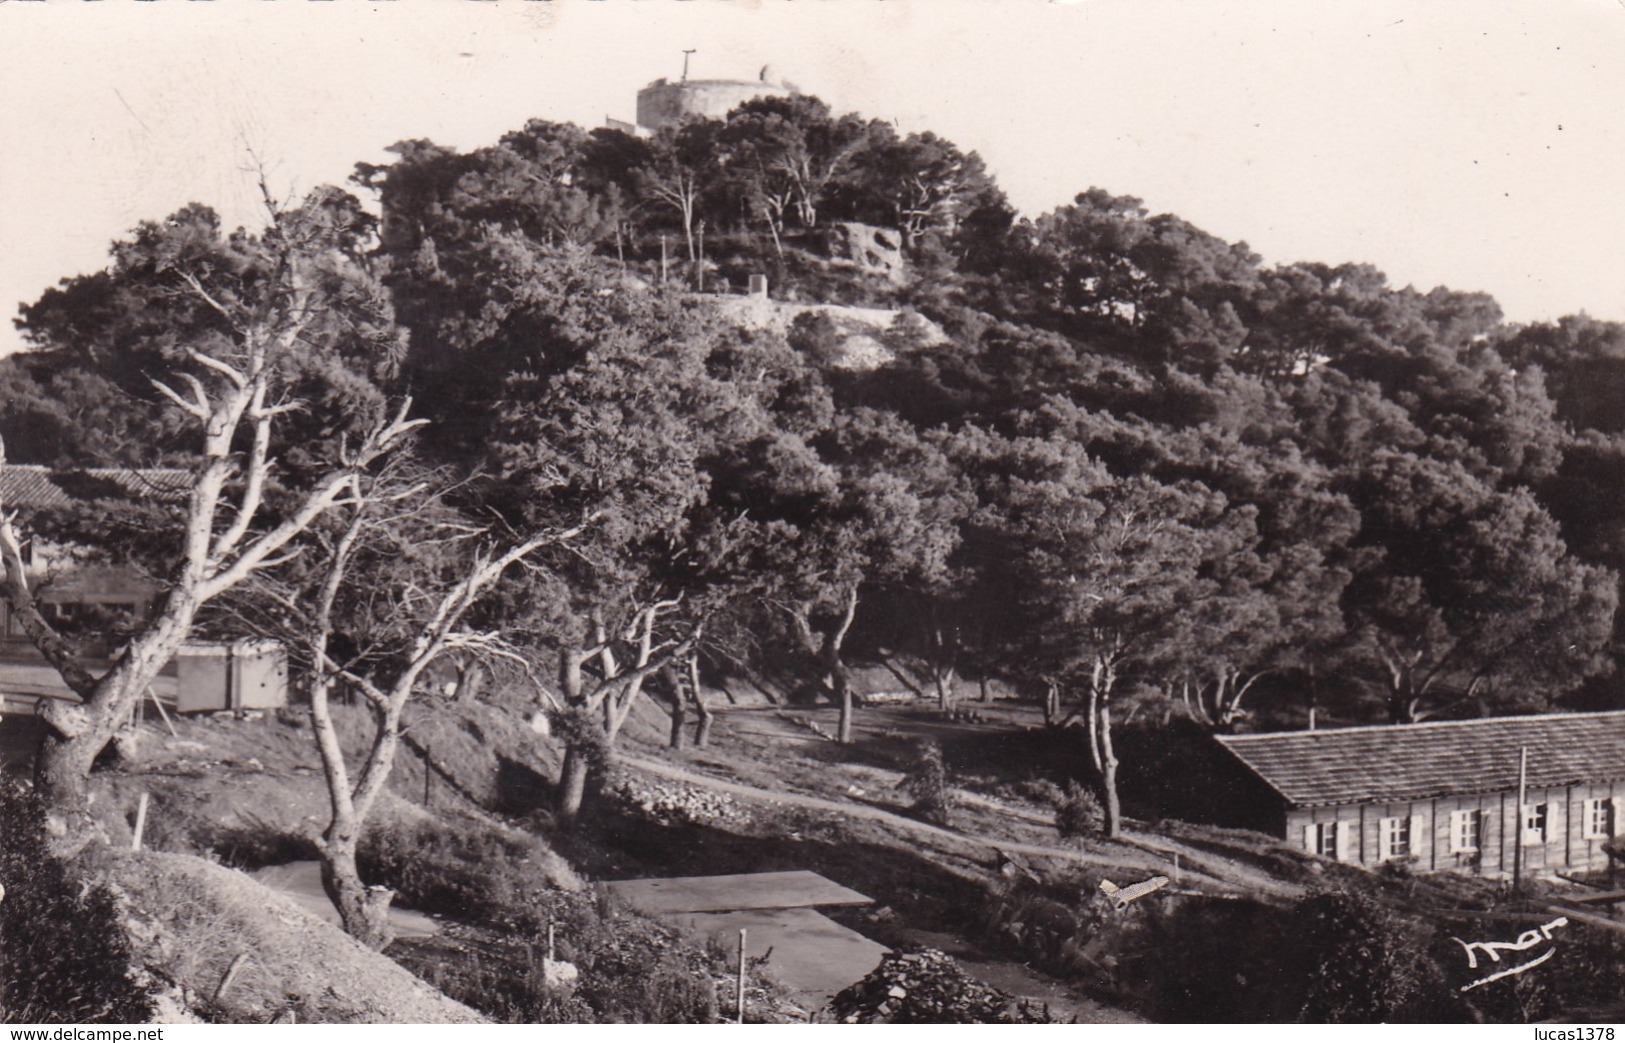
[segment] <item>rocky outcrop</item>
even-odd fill
[[[897,230],[879,227],[858,222],[839,222],[830,226],[827,233],[827,252],[832,261],[847,262],[865,272],[881,276],[896,286],[907,282],[907,267],[902,248],[902,236]]]

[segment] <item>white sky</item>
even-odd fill
[[[764,63],[841,109],[898,120],[904,130],[931,129],[981,153],[1018,206],[1036,215],[1092,185],[1139,197],[1225,238],[1245,240],[1268,260],[1371,261],[1395,283],[1489,290],[1519,322],[1581,311],[1625,321],[1625,0],[1070,0],[48,0],[0,2],[0,312],[62,278],[103,266],[109,241],[143,218],[159,218],[193,199],[216,207],[231,224],[255,220],[249,149],[266,158],[279,193],[345,179],[357,160],[383,160],[389,143],[415,136],[466,149],[488,143],[534,116],[598,126],[606,115],[631,119],[636,89],[651,79],[680,73],[682,48],[695,48],[694,77],[753,77]],[[6,322],[0,353],[21,344]]]

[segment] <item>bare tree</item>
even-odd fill
[[[636,172],[636,183],[641,194],[673,212],[680,219],[685,237],[688,259],[692,264],[698,260],[695,238],[695,224],[703,196],[717,173],[714,151],[717,125],[708,119],[689,122],[676,129],[665,128],[651,141],[650,161]]]
[[[201,607],[255,575],[287,561],[291,543],[325,513],[348,502],[357,477],[391,453],[421,422],[408,419],[409,401],[338,441],[325,465],[307,469],[302,480],[270,510],[266,498],[280,464],[272,439],[279,420],[304,408],[290,391],[299,361],[353,332],[342,329],[345,310],[373,306],[372,283],[344,253],[332,195],[316,194],[296,211],[271,207],[272,225],[262,236],[216,240],[200,250],[173,227],[144,226],[136,243],[124,245],[124,265],[138,250],[144,287],[195,318],[186,331],[196,335],[173,352],[182,360],[167,379],[152,378],[151,385],[195,427],[200,443],[184,516],[180,558],[161,603],[107,670],[98,676],[41,612],[22,562],[23,539],[0,503],[0,588],[25,632],[79,701],[50,701],[39,714],[47,729],[36,763],[36,783],[44,796],[82,827],[89,828],[87,782],[93,761],[185,640]]]
[[[304,586],[268,581],[243,594],[281,609],[281,621],[308,669],[311,718],[329,796],[330,818],[317,843],[324,888],[338,911],[345,930],[365,944],[381,949],[392,940],[387,918],[392,892],[363,884],[356,858],[367,820],[389,778],[401,738],[404,712],[412,698],[425,693],[426,672],[443,657],[521,658],[496,631],[473,630],[462,625],[477,601],[511,568],[545,546],[569,541],[587,525],[539,534],[500,546],[486,533],[449,516],[429,517],[437,503],[423,482],[403,481],[392,475],[380,481],[353,479],[337,533],[312,534],[325,555]],[[332,694],[340,685],[358,693],[371,715],[373,733],[356,760],[346,755],[332,708]],[[378,626],[358,642],[350,632],[371,623]],[[343,654],[337,651],[340,633],[351,638]],[[425,544],[438,544],[440,553],[422,553]],[[417,560],[399,564],[415,553]]]

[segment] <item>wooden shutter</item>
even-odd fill
[[[1317,826],[1312,822],[1304,826],[1304,850],[1308,853],[1313,854],[1317,853],[1316,836]]]
[[[1337,861],[1346,862],[1351,861],[1353,854],[1353,845],[1358,824],[1352,821],[1344,821],[1337,822],[1335,836],[1335,848]]]
[[[1422,816],[1412,814],[1408,821],[1408,854],[1412,856],[1419,856],[1423,854],[1423,846],[1422,842],[1424,838],[1423,827],[1424,820]]]

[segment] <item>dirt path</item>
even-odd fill
[[[1193,867],[1205,873],[1222,879],[1245,892],[1289,900],[1296,900],[1306,896],[1307,890],[1300,885],[1281,880],[1242,862],[1213,854],[1164,836],[1125,830],[1123,842],[1169,857],[1178,854],[1181,867]]]
[[[1181,869],[1195,870],[1238,888],[1285,899],[1297,899],[1304,895],[1304,889],[1292,883],[1280,880],[1244,863],[1195,848],[1172,838],[1125,828],[1119,841],[1169,860],[1177,853]],[[956,791],[956,796],[966,804],[980,806],[1012,817],[1047,826],[1051,821],[1048,817],[968,791]]]
[[[1259,892],[1279,897],[1296,897],[1298,889],[1233,861],[1197,851],[1167,839],[1138,835],[1125,838],[1122,853],[1107,853],[981,837],[927,823],[875,807],[795,793],[772,790],[726,780],[659,761],[621,752],[618,762],[649,774],[746,798],[836,813],[844,816],[882,823],[898,830],[1005,853],[1064,860],[1099,868],[1166,873],[1174,853],[1180,854],[1184,884]],[[975,794],[960,794],[970,802],[1019,818],[1038,820],[1037,816]]]
[[[1025,854],[1056,852],[1083,865],[1134,872],[1143,870],[1171,875],[1177,855],[1179,884],[1291,902],[1304,896],[1305,888],[1293,882],[1281,879],[1252,864],[1177,839],[1125,826],[1117,844],[1130,850],[1079,853],[1074,849],[1006,842],[959,831],[948,831],[958,838],[980,846]],[[825,745],[829,737],[809,724],[811,711],[788,714],[780,707],[723,708],[718,715],[751,720],[750,735],[796,744]],[[1054,829],[1051,815],[968,790],[954,790],[959,805],[1040,827],[1047,832]],[[884,707],[880,716],[872,711],[858,730],[872,732],[883,726],[925,729],[938,737],[975,731],[979,726],[910,717],[903,722],[884,716]],[[865,787],[896,789],[902,773],[869,764],[848,764],[845,771]],[[834,801],[843,813],[870,809],[863,805]],[[904,816],[895,816],[908,828],[932,828]]]

